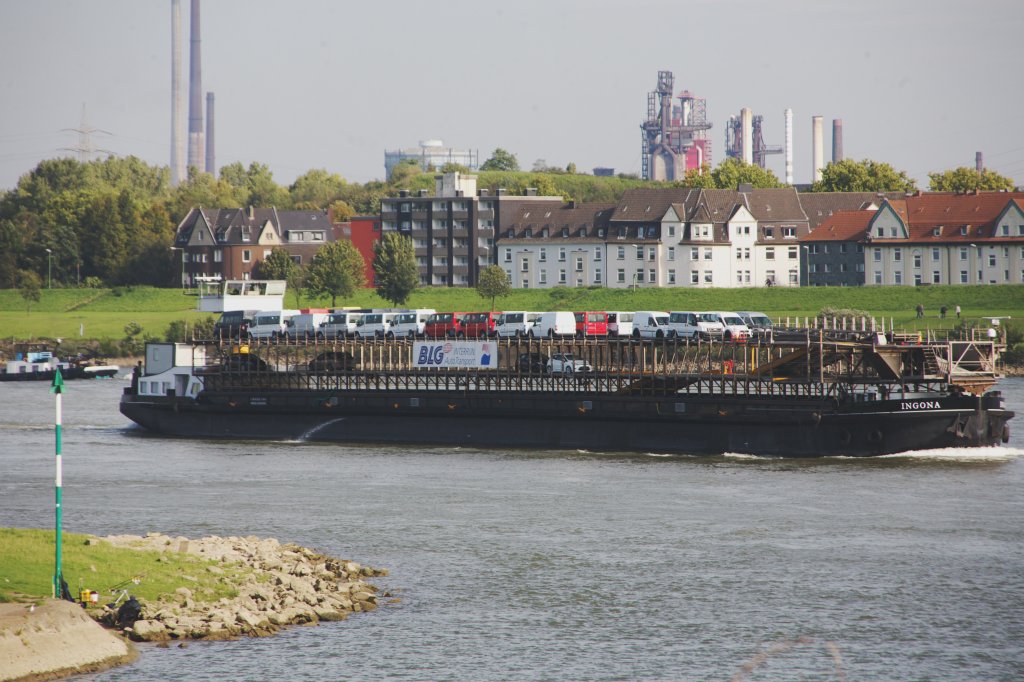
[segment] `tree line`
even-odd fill
[[[379,215],[381,199],[404,189],[433,191],[435,171],[470,171],[454,164],[423,170],[414,158],[396,166],[389,179],[355,183],[322,169],[311,169],[286,187],[276,182],[268,165],[235,163],[222,167],[218,176],[193,171],[178,187],[171,187],[168,167],[152,166],[134,157],[110,158],[85,162],[69,158],[47,159],[20,178],[15,189],[0,192],[0,288],[52,286],[111,286],[135,284],[170,286],[176,276],[175,260],[170,250],[177,225],[191,208],[276,207],[280,210],[331,210],[336,221],[343,221],[355,215]],[[520,194],[533,187],[540,194],[584,202],[616,202],[626,190],[642,187],[687,187],[732,188],[745,183],[757,188],[784,186],[774,173],[729,157],[713,168],[690,171],[682,180],[668,183],[645,181],[630,175],[599,177],[577,173],[572,162],[563,169],[537,161],[532,171],[522,171],[514,154],[499,148],[476,171],[478,187]],[[848,160],[828,164],[812,191],[914,191],[917,185],[907,174],[881,162]],[[929,174],[931,191],[1013,190],[1013,180],[989,171],[961,168]],[[326,291],[313,271],[303,289]]]

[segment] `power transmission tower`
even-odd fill
[[[62,131],[78,133],[78,146],[61,148],[61,151],[69,151],[78,153],[79,161],[84,163],[90,160],[93,153],[103,153],[116,155],[114,151],[94,146],[91,139],[91,135],[95,133],[101,133],[107,135],[113,135],[108,131],[92,127],[88,122],[86,114],[86,106],[83,102],[82,108],[81,121],[79,127],[75,128],[62,129]]]

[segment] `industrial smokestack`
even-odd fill
[[[843,141],[842,136],[843,132],[842,125],[842,119],[833,119],[832,163],[836,163],[843,160]]]
[[[813,180],[815,182],[822,180],[822,169],[824,165],[823,146],[823,116],[812,116],[812,158]]]
[[[791,186],[793,183],[793,137],[792,133],[793,113],[791,108],[784,109],[785,129],[785,178],[786,184]]]
[[[742,159],[743,163],[748,165],[753,163],[753,133],[752,129],[753,123],[753,117],[751,108],[745,107],[741,109],[742,152]]]
[[[980,175],[984,171],[983,154],[981,151],[977,151],[976,154],[975,164],[976,166],[976,172]]]
[[[185,114],[181,75],[182,69],[181,26],[181,13],[180,0],[171,0],[172,18],[172,95],[170,179],[171,186],[175,187],[185,180],[186,176],[185,160],[186,156],[186,145]]]
[[[214,139],[214,93],[207,91],[206,102],[206,115],[205,164],[206,172],[216,175]]]
[[[200,26],[200,0],[191,0],[190,31],[190,76],[189,99],[189,133],[188,166],[196,168],[198,172],[205,172],[202,100]]]

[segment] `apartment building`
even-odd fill
[[[503,223],[516,217],[522,204],[529,202],[539,202],[557,206],[562,204],[562,197],[538,197],[535,190],[528,190],[525,196],[513,196],[500,189],[493,194],[483,189],[477,192],[475,176],[457,173],[435,175],[435,193],[431,196],[426,189],[413,194],[407,190],[400,191],[398,197],[381,199],[381,225],[383,233],[394,231],[412,238],[420,276],[420,284],[426,286],[475,286],[481,269],[496,261],[495,238]]]

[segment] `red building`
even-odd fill
[[[368,288],[375,288],[375,277],[372,265],[374,258],[374,245],[381,240],[381,216],[354,216],[347,222],[341,224],[341,238],[350,240],[363,257],[364,261],[364,271]]]

